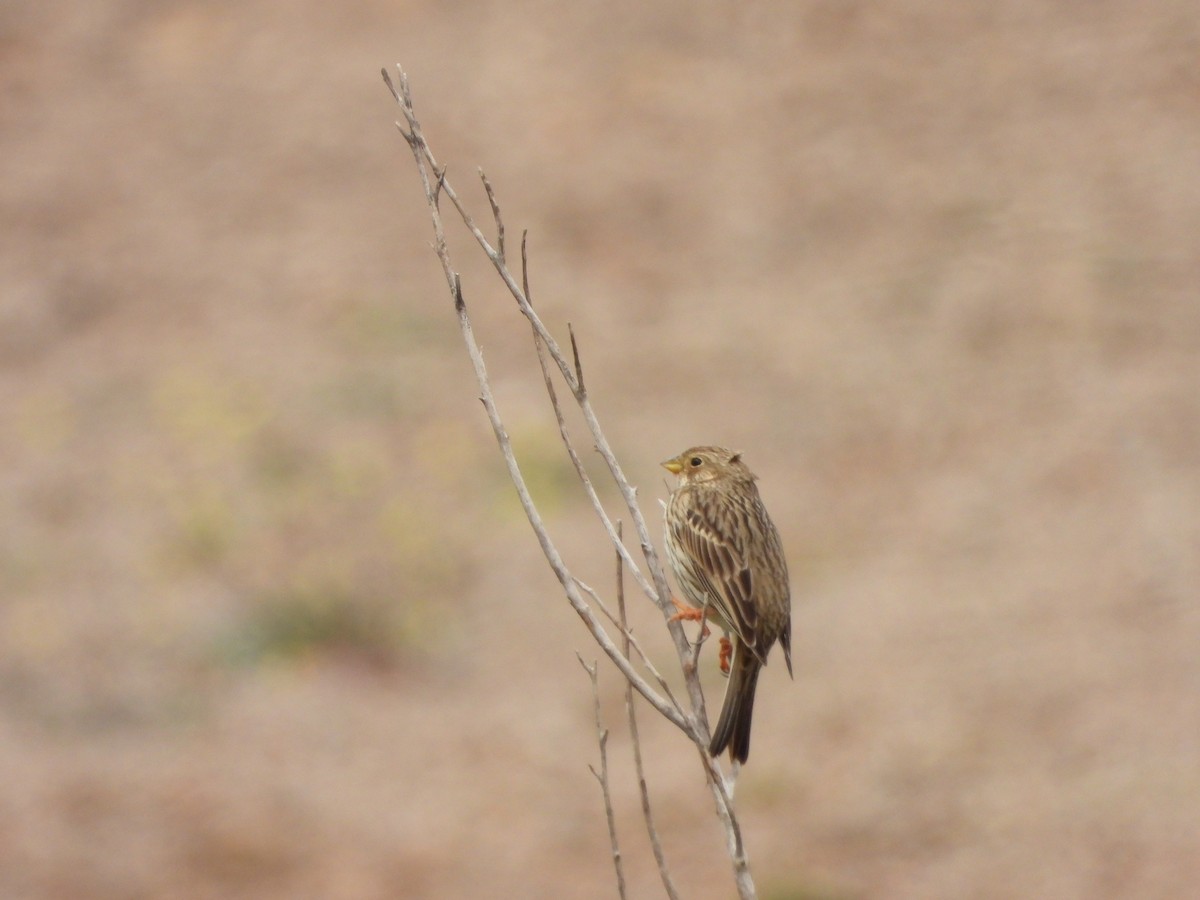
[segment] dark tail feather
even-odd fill
[[[750,652],[745,650],[740,641],[735,641],[735,651],[730,679],[728,683],[721,712],[711,740],[709,751],[711,756],[716,757],[728,747],[731,760],[745,764],[749,753],[751,723],[757,682],[762,663]]]

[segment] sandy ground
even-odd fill
[[[657,3],[116,3],[11,3],[0,12],[0,480],[0,896],[7,898],[614,897],[599,791],[586,767],[597,759],[589,686],[574,654],[597,655],[541,559],[495,455],[435,259],[417,182],[378,68],[401,62],[409,72],[428,136],[461,191],[485,215],[473,170],[487,168],[514,236],[529,228],[535,296],[552,329],[577,329],[596,407],[658,534],[663,458],[701,441],[743,448],[784,537],[793,572],[796,679],[771,665],[761,685],[753,754],[737,797],[763,898],[1185,898],[1200,881],[1200,26],[1193,3]],[[579,575],[611,595],[612,557],[574,485],[543,402],[526,329],[458,229],[454,248],[502,406],[556,539]],[[645,748],[663,840],[683,897],[732,897],[730,873],[693,754],[671,727],[644,715]],[[639,822],[618,678],[602,667],[601,687],[630,897],[662,896]],[[633,599],[635,629],[664,669],[673,655],[650,604]]]

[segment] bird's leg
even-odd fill
[[[703,622],[706,617],[704,609],[687,605],[672,595],[671,600],[677,611],[668,620],[668,622],[683,621],[688,621]],[[709,631],[707,625],[704,625],[701,635],[703,637],[708,635]]]
[[[719,650],[718,661],[721,673],[727,677],[730,673],[732,650],[731,640],[724,636],[719,639]]]

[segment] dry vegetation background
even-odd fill
[[[514,233],[530,228],[535,297],[552,327],[576,326],[597,408],[658,533],[663,459],[698,441],[743,448],[786,539],[795,584],[796,682],[774,664],[763,678],[753,755],[738,798],[764,898],[1184,898],[1200,883],[1200,25],[1193,2],[638,3],[224,2],[7,3],[0,12],[0,479],[0,895],[6,898],[613,897],[599,793],[585,766],[596,758],[589,690],[573,652],[595,655],[540,559],[495,455],[434,257],[416,179],[378,68],[403,63],[434,150],[484,213],[473,167],[487,168]],[[581,503],[543,404],[526,330],[463,243],[457,257],[503,407],[556,535],[588,581],[610,585],[612,557]],[[643,728],[665,844],[686,897],[730,897],[732,883],[691,749],[660,722]],[[659,896],[638,826],[616,677],[602,682],[634,897]],[[635,627],[664,662],[673,657],[655,614],[639,602]]]

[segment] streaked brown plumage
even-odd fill
[[[761,501],[754,477],[737,452],[722,448],[697,446],[661,464],[679,478],[667,505],[665,523],[667,556],[681,591],[693,606],[707,609],[707,617],[732,638],[733,659],[722,709],[712,736],[709,752],[715,757],[728,748],[731,760],[744,763],[748,757],[753,706],[759,672],[777,639],[781,644],[790,676],[790,593],[787,567],[779,534]]]

